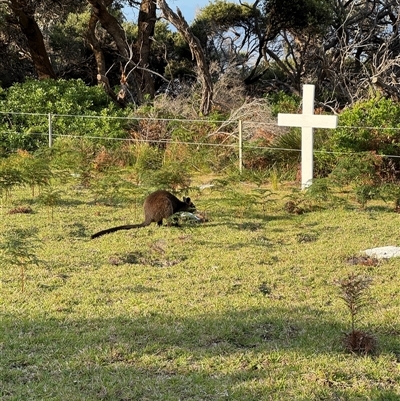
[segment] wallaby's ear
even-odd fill
[[[190,197],[183,197],[183,201],[187,204],[190,205],[191,204],[191,200]]]

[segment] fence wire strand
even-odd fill
[[[38,116],[46,117],[54,119],[59,118],[106,119],[115,120],[140,121],[178,122],[185,123],[204,123],[221,124],[221,126],[228,124],[238,124],[240,120],[220,120],[198,119],[190,119],[142,117],[138,117],[134,116],[130,117],[108,116],[84,115],[64,114],[42,113],[22,112],[0,111],[0,115],[15,115]],[[181,141],[169,139],[167,140],[162,140],[135,138],[121,138],[101,136],[80,135],[66,134],[59,134],[52,132],[27,132],[23,133],[15,130],[3,130],[2,133],[35,135],[42,136],[50,136],[54,138],[58,137],[112,141],[149,143],[168,144],[183,144],[193,146],[203,146],[233,148],[238,148],[238,144],[228,144],[200,142]],[[400,127],[385,127],[363,126],[350,126],[338,125],[336,129],[341,129],[358,130],[362,129],[366,130],[393,131],[399,131]],[[301,152],[301,149],[283,148],[279,147],[259,146],[244,144],[242,149],[260,149],[272,151]],[[277,122],[243,121],[243,126],[248,125],[254,126],[255,125],[275,127],[277,130],[285,127],[278,126]],[[341,155],[350,155],[362,153],[363,152],[344,152],[317,150],[313,149],[314,153]],[[387,158],[400,158],[398,155],[382,155],[378,155]],[[230,136],[238,140],[237,136],[233,132]]]

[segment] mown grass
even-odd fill
[[[296,215],[285,212],[283,205],[291,191],[282,187],[269,193],[267,202],[255,202],[253,187],[249,184],[238,183],[220,191],[212,188],[190,194],[199,210],[206,212],[209,221],[202,224],[183,224],[180,228],[152,226],[130,231],[121,231],[90,241],[90,234],[109,226],[142,221],[141,198],[116,207],[94,203],[91,192],[64,184],[60,203],[52,209],[31,198],[28,189],[15,190],[3,204],[1,211],[2,240],[8,229],[37,227],[41,246],[37,248],[38,265],[27,265],[25,288],[21,291],[20,270],[13,266],[1,264],[0,400],[239,400],[400,400],[400,336],[399,259],[392,259],[368,266],[347,263],[349,258],[372,246],[399,245],[400,217],[388,205],[376,202],[363,210],[354,205],[321,208],[313,212]],[[366,304],[358,316],[357,327],[376,336],[378,347],[374,354],[362,356],[344,352],[342,336],[350,330],[350,316],[334,282],[353,273],[372,277]],[[34,212],[9,214],[9,209],[28,204]]]

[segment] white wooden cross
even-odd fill
[[[306,188],[312,184],[313,174],[313,128],[337,128],[338,119],[337,116],[327,115],[314,115],[314,99],[315,85],[303,85],[302,114],[288,114],[278,113],[278,125],[283,126],[298,127],[302,127],[301,144],[301,181],[302,189]]]

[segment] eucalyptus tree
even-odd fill
[[[128,43],[126,34],[120,20],[113,14],[112,10],[113,0],[87,0],[90,5],[90,18],[88,26],[87,38],[95,56],[97,68],[97,78],[105,87],[108,94],[117,102],[123,105],[128,100],[132,100],[140,103],[146,95],[154,96],[154,82],[149,67],[149,63],[151,52],[151,46],[156,20],[156,8],[155,3],[151,0],[143,0],[140,2],[131,1],[130,4],[139,6],[138,23],[138,33],[136,43]],[[111,36],[116,47],[118,58],[114,63],[119,61],[121,72],[120,80],[121,88],[120,92],[115,95],[110,85],[106,74],[107,70],[106,63],[100,41],[97,36],[98,28],[98,24]],[[129,89],[129,83],[133,88],[133,93]],[[129,79],[132,73],[133,79]],[[132,97],[127,99],[128,94]]]
[[[69,46],[65,46],[61,49],[53,49],[52,37],[54,27],[66,20],[71,13],[77,14],[82,12],[86,4],[85,0],[68,0],[61,2],[54,0],[0,0],[0,23],[2,30],[0,37],[0,55],[6,57],[1,59],[2,65],[0,80],[8,86],[14,82],[23,80],[29,76],[43,79],[59,77],[63,73],[56,60],[67,59]],[[59,56],[60,50],[65,50],[67,54]],[[56,37],[60,33],[56,31]]]
[[[198,74],[200,78],[202,89],[202,96],[200,110],[203,115],[207,115],[211,111],[213,91],[213,85],[210,72],[209,67],[202,45],[200,41],[190,28],[179,9],[178,9],[176,14],[164,0],[157,0],[157,5],[161,10],[165,19],[166,19],[173,24],[185,40],[189,46],[193,57],[196,61],[198,69]]]
[[[277,68],[284,77],[282,80],[294,90],[298,90],[301,80],[302,64],[292,62],[297,60],[287,54],[287,41],[296,39],[301,35],[314,36],[323,30],[327,18],[326,5],[316,0],[257,0],[253,2],[240,1],[239,4],[222,0],[215,0],[201,10],[195,21],[193,28],[205,42],[209,57],[219,63],[221,73],[233,68],[239,70],[246,85],[253,85],[266,76],[274,77]]]
[[[1,10],[0,24],[8,29],[8,39],[18,54],[24,54],[33,65],[36,76],[40,79],[55,78],[65,74],[65,70],[57,70],[57,60],[63,60],[61,54],[71,56],[71,43],[78,48],[82,56],[88,47],[93,51],[98,81],[104,85],[108,94],[120,105],[126,105],[128,82],[134,87],[134,93],[139,101],[147,94],[154,96],[154,86],[149,66],[151,42],[156,21],[156,6],[152,0],[131,1],[95,0],[69,0],[62,2],[54,0],[2,0],[0,4]],[[124,18],[121,9],[126,4],[139,8],[136,43],[129,43],[122,23]],[[121,91],[118,96],[113,91],[114,82],[110,84],[106,73],[117,65],[121,83]],[[73,27],[71,23],[71,15],[80,15],[78,27]],[[91,64],[90,59],[87,55],[74,65]],[[5,47],[0,45],[0,51]]]
[[[350,104],[362,98],[367,97],[372,90],[379,90],[387,96],[400,100],[399,70],[400,64],[400,41],[399,37],[400,7],[398,0],[370,0],[364,1],[350,0],[346,2],[333,0],[333,9],[334,16],[333,23],[325,35],[322,45],[318,54],[324,79],[329,85],[334,96],[342,96],[342,103]]]
[[[399,34],[400,6],[397,0],[325,0],[262,0],[248,1],[240,0],[239,4],[222,0],[214,0],[201,10],[193,25],[193,29],[201,39],[210,59],[216,60],[222,73],[231,67],[240,72],[244,83],[253,89],[256,83],[264,92],[267,88],[280,89],[298,93],[302,83],[315,83],[317,87],[317,97],[327,105],[336,108],[353,102],[369,95],[371,89],[377,89],[388,96],[400,99],[398,84],[399,66]]]
[[[28,58],[25,49],[26,40],[16,23],[16,19],[8,6],[4,3],[0,1],[0,85],[2,86],[9,87],[14,82],[21,81],[27,76],[32,76],[34,73],[31,62]]]
[[[169,36],[167,43],[157,42],[156,33],[157,13],[157,2],[149,0],[71,0],[60,2],[54,0],[0,0],[1,8],[5,10],[9,19],[13,21],[16,32],[26,39],[20,47],[29,58],[39,79],[62,77],[82,78],[89,83],[96,81],[102,86],[113,101],[122,107],[131,102],[139,104],[147,98],[153,98],[160,80],[166,81],[165,73],[173,74],[173,68],[164,69],[176,59],[180,63],[180,55],[175,51]],[[205,90],[202,103],[201,112],[206,115],[211,109],[212,87],[207,65],[200,44],[193,45],[197,40],[194,35],[189,35],[190,28],[182,16],[179,23],[185,23],[187,27],[179,32],[195,56],[199,69],[198,74]],[[138,10],[137,24],[128,24],[123,16],[127,6]],[[164,12],[168,7],[167,2],[161,2]],[[114,88],[119,85],[120,90],[117,94]],[[0,26],[3,21],[0,17]],[[177,40],[176,35],[172,42]]]
[[[29,56],[34,66],[39,79],[51,78],[55,78],[55,73],[47,53],[42,32],[37,21],[36,14],[39,13],[43,2],[42,1],[24,0],[10,0],[1,2],[1,11],[7,24],[13,26],[18,26],[25,39],[25,45],[29,50],[29,54],[25,51],[24,53]],[[14,41],[14,45],[18,47],[18,42],[21,43],[23,41]]]
[[[248,60],[253,57],[259,47],[259,42],[255,32],[257,18],[261,15],[257,7],[257,2],[252,5],[246,3],[240,4],[219,0],[215,0],[205,7],[201,9],[191,27],[193,31],[200,40],[209,60],[218,63],[220,72],[222,73],[230,69],[232,65],[243,68]]]
[[[399,38],[400,6],[397,0],[349,0],[345,2],[338,0],[329,0],[321,10],[326,15],[318,17],[318,21],[323,22],[318,29],[295,30],[291,29],[280,36],[284,38],[285,56],[291,62],[286,66],[293,69],[295,65],[302,81],[311,82],[317,85],[318,97],[327,105],[334,108],[338,108],[352,104],[358,100],[369,97],[375,90],[381,91],[384,95],[400,100],[400,88],[398,81],[400,60],[399,55],[400,45]]]

